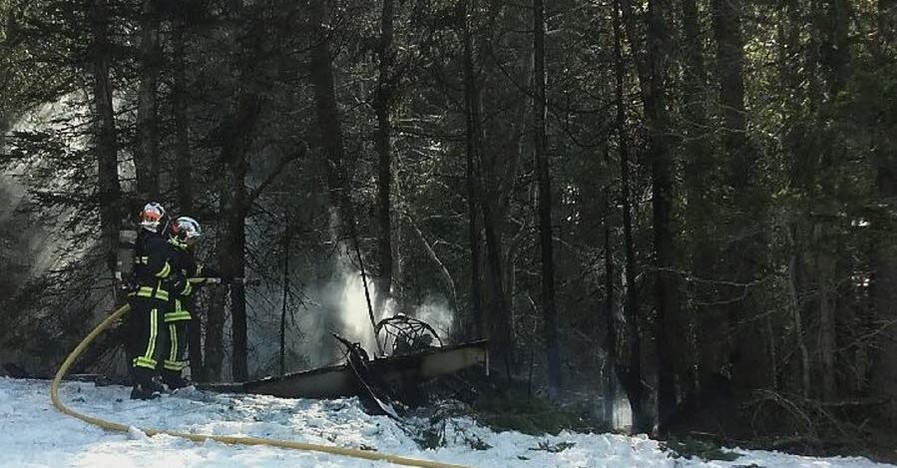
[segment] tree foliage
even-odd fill
[[[68,345],[110,303],[106,246],[97,231],[124,223],[155,185],[169,210],[198,217],[208,233],[201,256],[228,273],[262,278],[261,286],[211,291],[199,301],[204,314],[200,375],[209,379],[263,375],[289,354],[293,366],[326,363],[339,356],[325,338],[331,330],[371,334],[369,321],[393,311],[433,319],[433,310],[447,310],[444,332],[454,339],[490,338],[507,384],[522,381],[562,397],[624,389],[640,428],[717,430],[707,419],[725,419],[727,434],[755,434],[780,409],[805,437],[843,436],[869,416],[885,428],[897,422],[897,256],[892,234],[897,216],[897,77],[893,4],[843,0],[767,2],[700,0],[506,2],[501,0],[261,1],[219,0],[74,2],[2,0],[0,4],[0,165],[27,193],[1,192],[19,208],[16,218],[0,210],[3,233],[26,216],[50,242],[4,236],[1,321],[4,347],[46,336]],[[114,113],[102,116],[95,82],[106,69]],[[345,291],[362,279],[369,298],[348,309]],[[50,248],[54,257],[25,268],[16,248],[33,255]],[[100,41],[92,8],[102,3],[109,36]],[[118,167],[99,166],[101,154],[113,154]],[[114,141],[103,140],[104,130],[114,123]],[[285,351],[271,345],[282,332]]]

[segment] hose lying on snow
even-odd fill
[[[428,468],[465,468],[461,465],[455,465],[426,460],[409,458],[377,452],[348,448],[291,441],[241,436],[200,435],[161,430],[141,428],[140,430],[150,436],[161,434],[202,442],[210,440],[228,444],[251,445],[261,445],[307,451],[312,451],[376,461],[384,461],[401,465]],[[62,364],[56,374],[50,388],[50,394],[53,405],[63,413],[107,430],[123,432],[129,432],[129,426],[104,420],[76,412],[62,403],[58,395],[58,386],[70,367],[96,337],[131,309],[126,305],[116,311],[102,322],[83,339]]]

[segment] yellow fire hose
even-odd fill
[[[224,436],[191,434],[162,430],[140,428],[141,431],[150,436],[161,434],[202,442],[210,440],[228,444],[251,445],[261,445],[298,450],[319,452],[375,461],[384,461],[400,465],[428,468],[465,468],[464,466],[441,463],[433,461],[409,458],[371,451],[340,447],[282,440],[240,436]],[[79,413],[64,405],[59,399],[58,386],[72,364],[98,335],[131,309],[126,305],[116,311],[96,327],[68,356],[58,370],[51,385],[50,394],[54,406],[61,412],[91,424],[110,431],[129,432],[129,426],[104,420]]]

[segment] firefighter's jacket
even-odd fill
[[[211,278],[219,278],[218,273],[209,268],[205,268],[196,261],[194,254],[190,251],[185,243],[174,238],[168,240],[173,270],[178,272],[178,280],[172,286],[174,305],[172,313],[165,318],[166,322],[185,320],[191,320],[190,312],[183,308],[181,301],[190,296],[196,288],[203,285]]]
[[[157,299],[166,303],[170,300],[170,285],[177,275],[171,260],[171,250],[161,235],[145,230],[139,230],[135,244],[135,250],[133,276],[133,290],[130,295],[143,298]]]

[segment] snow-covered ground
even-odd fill
[[[140,427],[209,434],[245,435],[376,450],[397,455],[479,467],[639,467],[710,466],[815,467],[845,467],[854,468],[884,466],[861,458],[810,458],[768,452],[736,450],[744,455],[732,463],[674,459],[659,448],[658,442],[645,438],[614,435],[563,433],[557,436],[535,437],[512,432],[496,433],[463,418],[447,422],[444,447],[434,450],[421,449],[392,419],[365,415],[356,399],[330,400],[294,400],[252,395],[222,395],[196,391],[183,395],[167,395],[157,401],[129,401],[129,389],[119,386],[97,387],[89,383],[65,382],[60,390],[61,400],[75,410],[108,420]],[[147,437],[136,430],[129,434],[107,432],[57,412],[50,402],[48,380],[17,380],[0,377],[0,466],[7,467],[215,467],[385,467],[391,464],[339,457],[325,454],[255,446],[233,446],[212,442],[200,444],[167,436]],[[543,449],[554,448],[556,453]]]

